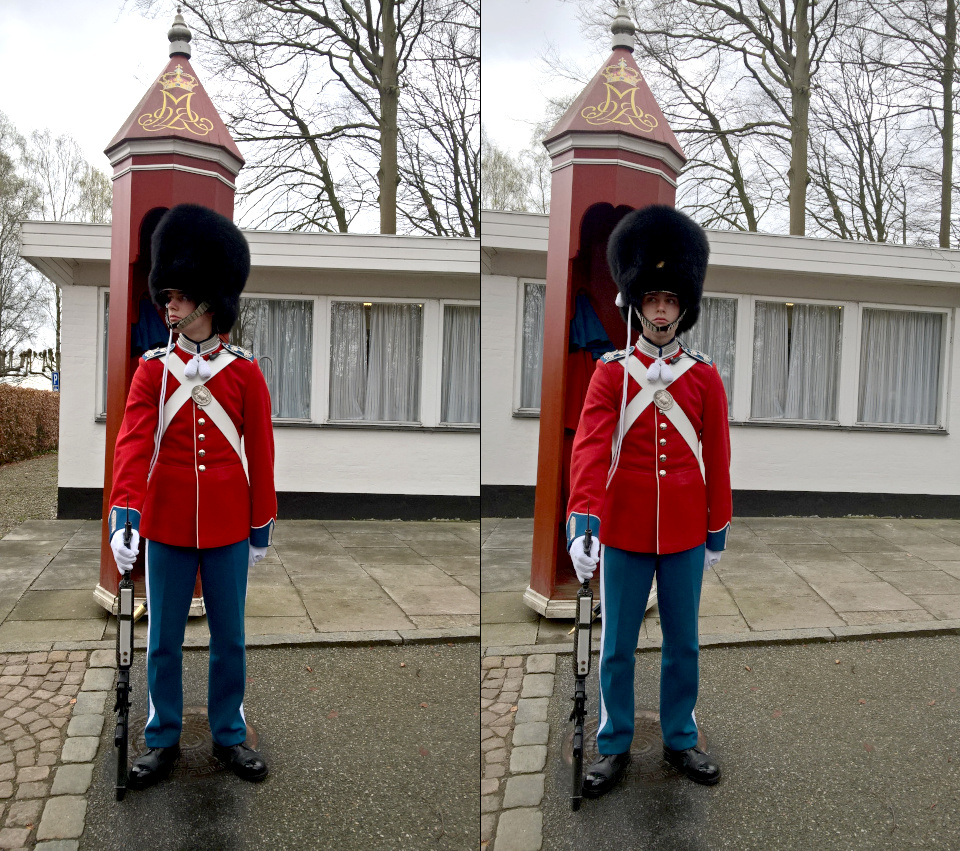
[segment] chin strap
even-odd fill
[[[175,324],[171,325],[168,320],[167,325],[171,330],[180,331],[209,310],[210,305],[206,302],[203,302],[197,306],[195,310]]]

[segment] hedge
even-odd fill
[[[25,459],[44,452],[57,449],[59,428],[59,392],[22,388],[0,383],[0,465]]]

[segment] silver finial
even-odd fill
[[[632,52],[634,49],[634,43],[635,27],[631,19],[626,6],[621,4],[618,8],[616,17],[611,25],[612,39],[612,48],[615,49],[619,47],[625,48]]]
[[[192,35],[183,18],[178,7],[173,25],[168,32],[168,38],[170,43],[169,54],[171,56],[178,54],[185,55],[188,59],[191,55],[191,48],[189,43],[192,39]]]

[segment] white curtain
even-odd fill
[[[711,357],[714,361],[722,378],[728,399],[728,411],[732,412],[732,406],[736,336],[737,301],[733,299],[706,297],[702,299],[700,316],[695,327],[683,334],[683,342]]]
[[[312,345],[313,305],[311,301],[242,298],[239,319],[232,332],[231,339],[254,352],[270,392],[273,417],[309,419],[310,415],[310,393],[312,369]]]
[[[756,306],[751,413],[753,417],[824,421],[836,421],[840,342],[840,310],[837,306],[801,304],[793,305],[764,302],[757,302]]]
[[[871,309],[864,308],[863,313],[861,344],[859,403],[859,422],[922,425],[936,425],[940,380],[940,356],[942,333],[942,314],[933,313]]]
[[[363,419],[369,421],[420,422],[420,390],[422,306],[418,304],[373,304],[370,309],[370,332],[369,357]]]
[[[544,329],[545,284],[525,284],[523,314],[522,340],[521,391],[520,408],[540,409]]]
[[[330,404],[330,420],[363,420],[363,415],[368,357],[366,319],[364,304],[356,302],[333,302],[331,306]]]
[[[447,423],[480,423],[480,306],[459,306],[447,305],[444,309],[443,363],[441,405],[441,421]]]
[[[757,418],[782,418],[784,397],[788,372],[788,309],[786,305],[767,302],[756,302],[755,315],[751,416]]]

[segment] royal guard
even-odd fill
[[[277,505],[274,481],[274,448],[269,391],[252,353],[221,341],[237,320],[240,297],[250,270],[250,252],[244,236],[230,220],[204,207],[184,203],[168,211],[159,222],[151,241],[152,266],[148,281],[151,298],[164,312],[170,331],[169,345],[145,352],[132,381],[116,446],[109,526],[111,544],[120,572],[137,558],[141,535],[145,542],[146,590],[149,619],[147,659],[148,711],[145,739],[148,750],[133,763],[128,787],[143,789],[168,776],[179,754],[183,704],[182,647],[192,595],[199,568],[210,632],[208,712],[215,756],[243,780],[260,781],[268,771],[261,755],[244,744],[247,735],[243,707],[246,674],[244,614],[248,569],[263,558],[272,541]],[[124,524],[129,515],[134,531],[129,549],[123,545]]]
[[[694,713],[698,690],[698,615],[703,572],[721,558],[731,518],[730,451],[727,398],[719,373],[709,357],[685,346],[677,335],[693,327],[698,318],[709,249],[705,233],[694,221],[671,207],[656,205],[628,213],[611,234],[606,255],[619,292],[616,301],[627,324],[627,347],[603,356],[590,382],[573,446],[567,528],[568,548],[579,580],[591,578],[599,562],[602,623],[600,666],[600,718],[597,741],[600,758],[586,773],[583,795],[596,798],[616,786],[629,762],[634,729],[634,655],[652,581],[656,576],[663,641],[660,689],[660,718],[666,760],[697,783],[714,784],[721,778],[717,762],[697,747],[698,730]],[[639,321],[641,333],[636,348],[630,345],[633,321]],[[584,535],[588,522],[594,536],[589,554],[584,551]]]

